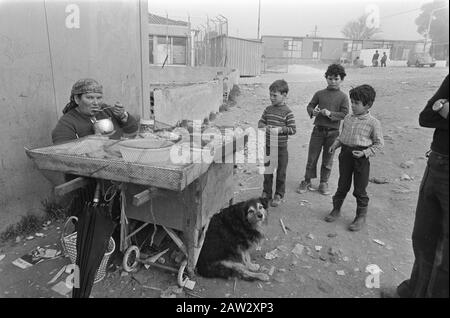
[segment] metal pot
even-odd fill
[[[98,119],[100,120],[94,119],[94,127],[96,132],[102,134],[108,134],[114,131],[114,125],[111,119],[110,118],[107,118],[103,119]]]

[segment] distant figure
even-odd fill
[[[387,57],[386,52],[383,52],[383,55],[381,59],[380,67],[386,67],[386,63]]]
[[[358,66],[360,62],[360,57],[358,56],[354,59],[353,64],[354,66]]]
[[[379,54],[377,49],[375,53],[373,56],[372,61],[373,67],[377,67],[378,66],[378,62]]]

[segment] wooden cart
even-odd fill
[[[30,149],[26,149],[27,154],[40,169],[50,170],[82,176],[55,188],[56,194],[62,195],[86,184],[86,177],[120,182],[123,207],[121,221],[121,236],[120,249],[124,253],[124,264],[128,264],[130,254],[135,253],[135,257],[139,258],[139,251],[136,246],[130,246],[130,238],[148,224],[156,224],[162,226],[187,257],[178,270],[178,283],[183,286],[185,279],[182,274],[186,268],[188,275],[193,274],[206,232],[210,218],[222,208],[231,203],[234,191],[233,173],[234,169],[233,154],[244,147],[245,136],[241,135],[224,144],[212,163],[190,163],[182,165],[175,165],[169,162],[148,164],[138,164],[125,161],[121,158],[103,158],[94,152],[100,148],[106,149],[115,147],[117,142],[102,137],[90,136],[59,145]],[[140,228],[129,234],[127,219],[132,219],[145,222]],[[182,238],[178,237],[174,230],[182,231]],[[132,269],[136,262],[125,268]]]

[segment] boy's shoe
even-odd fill
[[[349,230],[354,232],[359,231],[363,228],[366,222],[366,216],[356,216],[354,220],[349,226]]]
[[[330,194],[329,190],[328,189],[328,184],[325,182],[321,182],[318,189],[319,193],[323,194],[321,195],[326,195]]]
[[[366,217],[368,208],[366,207],[357,207],[356,216],[353,222],[350,224],[349,229],[351,231],[358,231],[362,229],[366,223]]]
[[[277,194],[275,194],[274,198],[271,202],[270,205],[273,207],[277,207],[281,202],[281,196]]]
[[[311,186],[311,182],[306,180],[303,180],[299,185],[299,186],[296,191],[296,192],[301,194],[306,192]]]
[[[333,222],[340,217],[340,210],[335,208],[333,208],[333,210],[325,217],[325,221],[328,222]]]

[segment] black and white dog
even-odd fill
[[[249,250],[264,237],[261,232],[261,226],[267,222],[267,211],[268,201],[263,198],[255,198],[235,204],[223,209],[212,217],[206,234],[204,243],[197,262],[197,273],[204,277],[217,277],[221,278],[238,277],[248,280],[261,280],[265,281],[269,280],[269,276],[265,273],[257,272],[260,266],[251,262]]]

